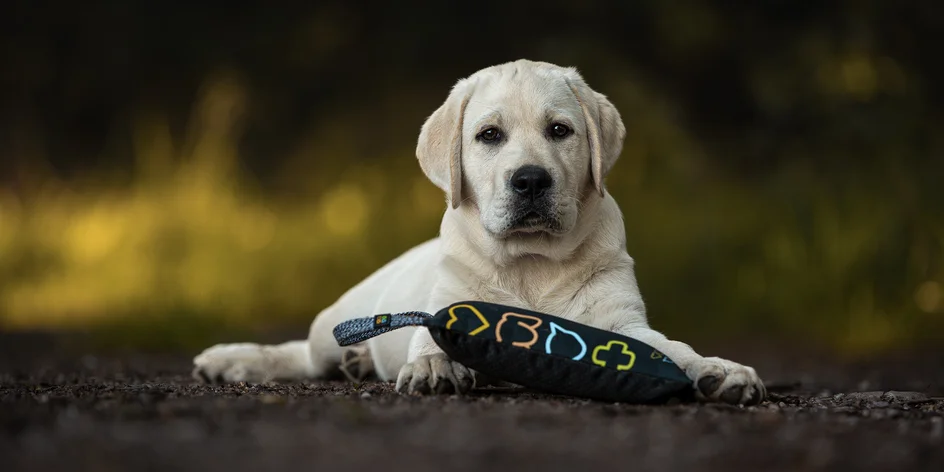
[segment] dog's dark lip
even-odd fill
[[[533,211],[529,212],[523,217],[519,220],[528,224],[533,224],[542,222],[546,219],[536,212]]]
[[[550,230],[543,226],[523,226],[521,227],[512,228],[508,233],[511,234],[528,234],[549,233],[550,235]]]
[[[541,224],[529,225],[520,225],[512,227],[500,234],[495,235],[500,239],[528,239],[544,237],[546,236],[551,237],[560,236],[563,232],[559,230],[557,226],[542,221]]]
[[[516,219],[514,224],[512,226],[512,230],[529,230],[548,226],[549,218],[541,215],[534,211],[529,211],[521,217]]]
[[[521,217],[506,231],[505,236],[512,236],[521,237],[538,236],[543,234],[552,235],[559,234],[557,221],[549,216],[543,215],[536,211],[529,211]]]

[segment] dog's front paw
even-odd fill
[[[268,380],[265,355],[261,345],[250,343],[238,343],[234,344],[219,344],[208,348],[194,358],[193,378],[202,382],[212,384],[232,382],[240,382],[261,383]]]
[[[471,390],[474,385],[474,375],[472,371],[463,365],[453,361],[444,353],[420,356],[414,362],[404,365],[399,373],[396,385],[397,392],[422,395],[422,394],[465,393]]]
[[[702,401],[711,401],[737,405],[754,405],[763,401],[766,396],[766,390],[762,381],[753,368],[736,363],[728,360],[715,357],[702,358],[687,368],[687,375],[696,383],[696,397]]]

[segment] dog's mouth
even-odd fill
[[[521,213],[513,222],[508,231],[508,234],[526,235],[544,233],[549,233],[554,234],[560,232],[560,224],[558,220],[545,212],[541,212],[533,210],[529,210]]]
[[[526,213],[515,221],[513,225],[513,229],[519,229],[524,231],[540,229],[540,228],[544,227],[547,219],[545,216],[541,215],[534,211],[531,211]]]

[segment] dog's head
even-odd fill
[[[576,70],[546,63],[521,60],[484,69],[458,82],[443,105],[430,116],[422,128],[417,147],[417,157],[424,172],[433,183],[446,192],[452,209],[467,205],[477,210],[482,227],[495,239],[536,235],[561,235],[570,232],[577,223],[582,201],[593,191],[603,196],[605,177],[621,152],[625,129],[618,112],[606,97],[590,89]]]

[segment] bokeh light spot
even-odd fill
[[[927,313],[938,312],[941,308],[943,295],[941,285],[935,281],[925,281],[916,288],[914,295],[915,302],[920,309]]]
[[[342,184],[325,194],[321,204],[321,212],[326,229],[335,236],[346,237],[353,236],[363,231],[367,223],[368,209],[368,203],[367,198],[362,189],[352,184]]]

